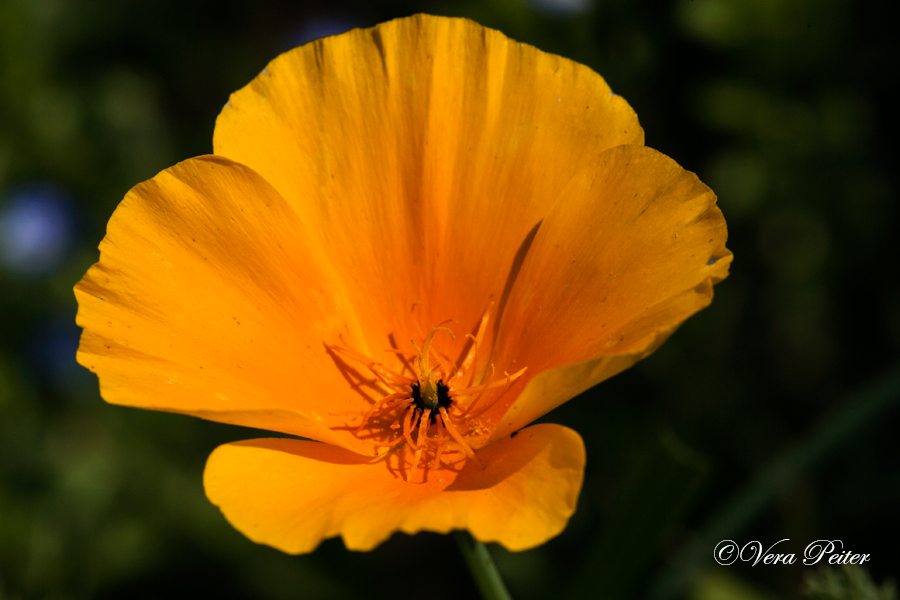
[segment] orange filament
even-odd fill
[[[368,421],[377,411],[379,412],[385,409],[385,405],[392,405],[397,403],[398,401],[407,397],[406,393],[402,392],[399,392],[385,396],[371,406],[364,415],[359,426],[358,426],[355,433],[359,433],[367,425]]]
[[[467,355],[460,366],[458,371],[453,376],[451,380],[463,375],[467,371],[472,369],[469,385],[470,386],[474,383],[475,375],[475,371],[472,367],[474,366],[477,356],[477,352],[483,340],[489,318],[490,306],[483,316],[480,322],[475,337],[468,333],[466,337],[472,340],[473,343]]]
[[[468,457],[472,459],[481,469],[485,469],[477,458],[473,450],[468,445],[456,429],[448,415],[445,408],[441,407],[440,412],[443,419],[443,423],[452,437],[460,446],[464,451]]]
[[[380,442],[368,442],[377,448],[392,448],[396,446],[405,441],[405,437],[401,435],[395,439],[389,442],[384,443]]]
[[[430,409],[426,409],[420,418],[419,425],[418,437],[416,441],[417,447],[412,464],[407,474],[407,481],[411,481],[412,476],[419,464],[422,454],[426,447],[425,441],[430,422],[431,411]]]
[[[496,381],[489,384],[458,390],[451,390],[455,395],[462,396],[473,394],[477,392],[478,396],[468,406],[464,414],[469,414],[472,410],[477,402],[487,390],[505,387],[506,389],[498,396],[494,402],[483,408],[477,413],[471,416],[476,417],[482,414],[488,410],[502,398],[511,386],[513,382],[523,375],[527,368],[526,367],[512,375],[504,371],[507,380]]]
[[[440,462],[444,444],[444,432],[446,428],[443,422],[443,415],[442,416],[442,420],[441,424],[437,427],[438,431],[437,444],[436,446],[433,464],[433,468],[439,468],[441,463]]]
[[[484,387],[467,406],[465,410],[461,414],[464,416],[469,414],[474,408],[480,400],[484,395],[487,390]],[[492,371],[491,378],[495,372],[493,365],[492,366]]]
[[[411,448],[416,448],[417,444],[413,441],[412,436],[412,419],[415,413],[415,409],[412,405],[407,411],[407,414],[405,420],[404,418],[403,435]]]
[[[512,375],[505,372],[506,380],[501,380],[479,386],[471,387],[458,390],[453,390],[454,394],[461,396],[471,395],[476,393],[510,385],[514,381],[523,375],[528,368],[526,367]]]
[[[500,401],[514,382],[525,373],[524,368],[513,374],[505,373],[503,379],[493,381],[493,364],[487,381],[477,385],[478,377],[475,370],[478,355],[486,333],[489,314],[489,309],[481,318],[475,335],[465,335],[471,344],[464,358],[457,363],[444,353],[432,347],[436,332],[442,331],[455,338],[451,330],[438,324],[425,337],[421,348],[413,342],[417,352],[411,359],[396,348],[389,349],[403,365],[402,372],[410,371],[414,377],[408,377],[390,369],[380,362],[346,346],[331,346],[330,349],[363,365],[372,372],[380,384],[384,395],[365,410],[358,425],[350,427],[357,438],[380,450],[377,461],[405,443],[413,453],[409,460],[406,479],[411,482],[418,469],[439,469],[448,464],[446,456],[462,454],[461,460],[471,459],[479,468],[484,468],[466,438],[473,435],[484,436],[484,425],[473,426],[469,420],[482,414]],[[473,416],[473,410],[488,391],[506,388],[485,406],[479,406],[478,414]],[[432,366],[433,356],[443,361]],[[393,421],[385,426],[383,416]],[[442,364],[450,365],[448,369],[441,369]]]
[[[409,385],[416,380],[400,375],[388,369],[382,364],[348,347],[335,345],[330,347],[331,350],[339,352],[363,364],[374,374],[388,386],[396,388],[401,388]]]

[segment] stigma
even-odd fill
[[[405,458],[406,480],[410,482],[419,470],[458,469],[462,461],[471,460],[480,468],[484,468],[470,442],[482,439],[496,428],[482,418],[485,412],[498,402],[527,368],[494,380],[493,366],[488,367],[492,374],[479,382],[476,372],[476,359],[483,343],[490,312],[486,310],[474,335],[468,334],[467,353],[456,363],[433,347],[435,336],[444,333],[455,340],[453,332],[442,323],[432,329],[425,338],[421,347],[411,340],[416,353],[410,357],[397,350],[392,350],[398,357],[402,368],[398,372],[349,347],[336,345],[329,348],[363,365],[375,376],[372,382],[383,394],[367,410],[358,412],[360,422],[347,425],[358,439],[373,446],[379,459],[401,450]],[[493,390],[488,401],[481,400]]]

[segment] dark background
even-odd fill
[[[277,54],[312,38],[419,12],[470,17],[509,36],[590,65],[636,108],[649,145],[673,157],[715,189],[728,223],[734,264],[710,308],[694,317],[655,355],[545,417],[578,429],[588,446],[588,468],[578,510],[564,533],[538,549],[516,554],[490,548],[514,597],[753,599],[802,597],[805,578],[820,567],[713,563],[713,546],[722,539],[760,543],[799,555],[815,539],[842,540],[846,548],[872,555],[866,566],[875,583],[892,577],[900,561],[900,418],[896,364],[900,339],[900,279],[896,276],[898,43],[888,3],[835,0],[563,0],[254,2],[103,0],[0,0],[0,598],[111,599],[467,598],[476,591],[451,537],[398,534],[372,553],[349,553],[334,539],[309,556],[293,557],[253,544],[231,528],[202,494],[204,460],[216,445],[258,433],[184,417],[109,406],[99,398],[96,378],[74,362],[78,340],[72,287],[98,257],[97,247],[113,209],[130,187],[182,159],[210,152],[214,119],[231,92],[245,85]]]

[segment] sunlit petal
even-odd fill
[[[712,284],[726,277],[732,254],[725,248],[726,228],[714,194],[697,177],[657,151],[641,146],[622,146],[605,152],[593,166],[579,174],[566,188],[557,207],[543,221],[505,307],[493,361],[505,369],[529,368],[507,396],[513,408],[493,436],[500,437],[536,418],[588,388],[617,373],[656,349],[687,317],[708,305],[712,298]],[[507,407],[498,403],[494,411],[497,416]]]
[[[220,446],[209,458],[204,479],[206,493],[235,527],[256,542],[267,544],[289,553],[311,552],[323,539],[341,535],[348,549],[369,550],[384,541],[396,530],[411,534],[422,530],[446,533],[454,529],[467,529],[481,541],[496,541],[511,550],[523,550],[540,544],[561,532],[575,508],[582,481],[585,456],[582,440],[575,431],[556,425],[545,424],[523,429],[516,437],[499,440],[479,453],[486,467],[483,471],[468,461],[459,472],[443,469],[430,472],[426,483],[408,484],[402,472],[335,447],[319,443],[280,439],[249,440]]]
[[[249,168],[220,157],[203,157],[183,162],[133,189],[114,213],[101,248],[101,257],[75,289],[79,302],[78,324],[84,328],[78,360],[100,376],[102,395],[112,403],[197,415],[205,418],[280,431],[359,449],[356,439],[328,428],[345,420],[329,413],[367,406],[351,388],[321,341],[342,333],[351,337],[356,322],[329,270],[328,262],[306,241],[296,215],[273,188]]]
[[[278,57],[248,86],[234,94],[216,122],[214,152],[251,166],[271,183],[310,225],[310,231],[338,269],[374,347],[385,346],[387,333],[397,333],[402,344],[418,328],[425,332],[448,317],[466,325],[477,322],[491,298],[501,296],[515,256],[531,230],[544,217],[572,176],[608,147],[643,143],[643,132],[632,109],[621,97],[613,95],[603,78],[583,65],[517,42],[468,20],[419,15],[311,43]],[[447,346],[457,351],[465,340],[460,336]]]

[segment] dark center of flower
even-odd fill
[[[438,380],[436,387],[436,398],[423,397],[421,391],[420,385],[418,381],[412,383],[410,387],[412,391],[411,396],[412,401],[411,405],[415,407],[416,413],[419,420],[426,409],[431,409],[430,424],[434,424],[439,413],[440,408],[449,408],[452,404],[453,400],[450,396],[450,388],[444,384],[443,380]]]
[[[379,362],[348,347],[334,346],[329,347],[368,367],[383,387],[385,395],[374,402],[362,415],[360,422],[352,427],[358,438],[369,442],[377,448],[388,448],[384,455],[405,442],[414,453],[407,458],[406,481],[410,481],[424,459],[424,468],[440,469],[442,465],[457,463],[452,456],[461,454],[483,468],[467,439],[486,440],[495,427],[480,416],[503,396],[515,380],[524,374],[525,368],[511,375],[504,371],[505,379],[491,381],[493,366],[486,382],[477,383],[475,368],[477,354],[485,333],[488,317],[486,310],[475,335],[468,335],[472,342],[469,350],[459,363],[454,363],[446,355],[431,349],[436,332],[444,332],[454,338],[452,331],[439,326],[432,329],[421,348],[412,341],[417,353],[411,358],[400,357],[404,368],[398,374]],[[505,389],[485,405],[479,403],[487,391]],[[441,357],[449,366],[431,365],[431,358]]]

